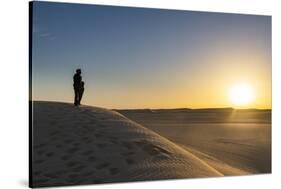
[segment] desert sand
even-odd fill
[[[175,143],[168,139],[149,129],[115,111],[102,108],[87,106],[76,107],[69,103],[47,102],[37,101],[32,104],[33,118],[32,133],[33,135],[31,147],[33,149],[30,184],[33,187],[43,187],[82,184],[105,183],[135,181],[185,178],[213,177],[224,176],[223,172],[207,161],[208,157],[200,158],[200,148],[192,148],[181,143]],[[229,141],[221,141],[222,144],[227,145]],[[173,133],[176,137],[177,133]]]
[[[173,109],[167,110],[163,109],[157,110],[118,110],[123,115],[154,131],[190,152],[224,175],[241,175],[265,173],[271,173],[271,110],[258,110],[254,109],[238,110],[230,108],[225,108],[221,109]]]

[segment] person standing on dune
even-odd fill
[[[74,105],[77,106],[81,103],[80,102],[81,99],[79,93],[80,95],[81,81],[82,83],[81,69],[77,69],[76,72],[73,77],[73,80],[74,84],[73,82],[74,92]]]
[[[84,92],[84,81],[81,81],[80,87],[79,90],[79,100],[78,104],[80,105],[81,100]]]

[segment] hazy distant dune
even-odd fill
[[[117,110],[121,113],[131,119],[156,132],[181,146],[194,154],[225,175],[239,175],[255,173],[271,173],[271,110],[258,110],[254,109],[238,110],[228,108],[226,109],[202,109],[194,110],[190,109],[154,110],[144,112],[140,110]]]
[[[166,121],[179,123],[188,121],[189,123],[193,122],[197,122],[202,123],[202,122],[213,123],[218,123],[233,122],[237,123],[239,122],[246,123],[244,122],[253,123],[271,123],[271,110],[246,109],[245,110],[241,109],[235,110],[237,109],[228,108],[206,109],[188,109],[182,108],[184,109],[151,109],[129,110],[115,110],[123,114],[124,114],[130,118],[137,120],[141,119],[143,116],[147,120],[159,122],[160,121]]]

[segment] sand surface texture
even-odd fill
[[[225,175],[240,175],[266,173],[271,173],[271,110],[257,110],[253,109],[243,110],[237,110],[229,108],[223,109],[194,109],[152,110],[119,110],[119,112],[129,118],[167,138],[195,155],[220,172]]]
[[[223,174],[189,151],[139,124],[114,111],[101,108],[86,106],[76,107],[71,104],[66,103],[46,102],[33,102],[33,134],[32,179],[33,187],[102,183],[151,180],[206,177],[215,176],[223,176]]]

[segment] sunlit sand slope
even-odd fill
[[[71,104],[66,103],[48,102],[33,102],[33,150],[33,162],[32,173],[33,187],[101,183],[152,180],[165,179],[188,178],[218,176],[222,176],[222,174],[194,155],[152,131],[130,120],[117,112],[101,108],[86,106],[76,107]]]
[[[227,108],[222,109],[178,109],[156,110],[119,110],[120,113],[140,124],[156,132],[162,136],[172,141],[198,157],[220,172],[226,175],[239,175],[265,173],[271,173],[271,110],[258,110],[254,109],[238,110]]]

